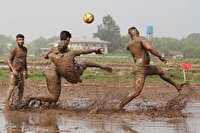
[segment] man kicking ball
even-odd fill
[[[102,69],[108,72],[112,72],[112,68],[92,62],[84,61],[76,61],[74,57],[79,56],[82,54],[89,54],[91,53],[102,54],[102,50],[101,48],[88,50],[69,50],[68,47],[70,41],[71,35],[68,31],[62,31],[60,34],[60,42],[59,42],[57,47],[53,47],[45,56],[46,59],[49,59],[53,62],[46,68],[45,73],[46,80],[47,86],[47,90],[46,94],[40,93],[36,96],[32,96],[28,95],[25,99],[26,99],[25,104],[27,105],[32,100],[37,100],[45,102],[54,103],[58,101],[60,95],[61,89],[61,77],[64,77],[69,83],[73,83],[74,84],[82,82],[80,78],[85,70],[89,67],[94,67]]]
[[[162,79],[174,86],[179,92],[181,89],[187,82],[183,83],[177,83],[167,76],[161,68],[153,65],[150,65],[150,59],[149,52],[154,55],[158,57],[161,61],[166,62],[165,58],[160,55],[157,51],[152,45],[148,43],[146,39],[142,37],[140,37],[139,33],[136,27],[131,27],[130,29],[129,27],[128,34],[130,35],[131,39],[127,47],[127,50],[129,50],[134,60],[134,72],[135,76],[134,87],[134,91],[126,97],[117,105],[116,110],[120,110],[126,105],[133,99],[137,97],[141,92],[143,88],[145,81],[147,75],[159,75],[161,79]]]

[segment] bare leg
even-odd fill
[[[28,103],[33,100],[35,100],[40,101],[53,103],[51,102],[57,102],[59,96],[47,93],[43,94],[42,94],[35,96],[27,96],[26,99],[28,102]]]
[[[164,71],[160,68],[156,66],[150,65],[149,67],[149,71],[147,75],[159,75],[161,79],[162,79],[174,86],[178,91],[180,91],[182,87],[188,83],[188,82],[181,83],[177,83],[164,73]]]
[[[116,106],[116,110],[120,110],[126,105],[133,99],[137,97],[141,93],[145,80],[146,77],[145,76],[141,77],[143,76],[139,77],[136,77],[135,81],[134,82],[134,89],[132,93],[131,93],[126,97]]]
[[[5,104],[8,105],[12,94],[14,89],[15,89],[16,86],[14,85],[9,85],[9,86],[5,100]]]
[[[60,95],[61,87],[61,77],[59,73],[57,73],[57,71],[54,65],[52,64],[51,66],[46,69],[45,74],[47,86],[48,91],[46,91],[48,92],[44,94],[40,94],[37,96],[28,96],[24,99],[26,99],[26,105],[32,100],[37,100],[45,102],[52,102],[50,103],[54,102],[54,103],[58,101]]]
[[[112,72],[112,68],[107,66],[101,65],[94,62],[88,61],[79,61],[78,64],[82,64],[85,65],[86,69],[88,67],[94,67],[102,69],[110,73]]]
[[[11,72],[9,75],[10,81],[9,86],[5,100],[5,104],[8,105],[9,103],[9,101],[13,92],[13,91],[17,86],[18,84],[16,82],[16,78]]]
[[[18,80],[18,92],[17,96],[18,94],[18,99],[17,108],[21,108],[22,104],[22,102],[24,91],[24,79],[23,74],[21,75],[20,76]]]
[[[187,82],[189,81],[187,81],[183,83],[177,83],[171,79],[165,74],[161,74],[163,75],[159,75],[162,79],[173,85],[179,92],[183,86],[189,83]]]

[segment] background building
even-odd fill
[[[69,48],[73,50],[83,50],[88,49],[103,48],[105,54],[108,53],[108,44],[109,44],[111,43],[103,40],[98,39],[100,38],[93,38],[83,37],[81,38],[71,38]],[[49,47],[57,46],[59,41],[57,42],[48,44]],[[46,51],[47,49],[48,48],[43,48],[40,50]]]

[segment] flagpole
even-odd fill
[[[184,82],[188,81],[187,80],[186,77],[186,73],[184,69],[183,70]]]

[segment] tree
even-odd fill
[[[127,51],[127,47],[130,40],[130,36],[128,35],[124,36],[122,36],[121,39],[121,41],[123,45],[122,44],[123,48],[121,49],[123,49],[123,53],[130,53]]]
[[[122,51],[120,50],[124,49],[124,45],[122,43],[120,31],[120,28],[113,19],[112,16],[108,15],[103,17],[103,24],[98,25],[97,28],[97,32],[92,34],[94,35],[92,36],[100,38],[102,40],[104,40],[110,42],[110,44],[108,46],[108,50],[109,52]]]
[[[45,37],[41,37],[37,39],[36,39],[30,43],[28,44],[27,45],[29,54],[33,54],[38,55],[42,53],[41,47],[42,48],[48,48],[49,46],[48,45],[49,43],[53,43],[59,40],[60,39],[56,36],[50,38],[48,39],[43,38]]]
[[[154,38],[150,41],[154,47],[158,50],[159,50],[159,52],[163,53],[167,56],[171,55],[170,54],[170,51],[180,51],[180,47],[179,42],[177,39],[171,38],[161,37],[163,38]]]
[[[8,53],[10,48],[14,47],[15,45],[14,46],[15,42],[10,35],[9,37],[8,37],[4,35],[0,34],[0,55],[3,55]]]

